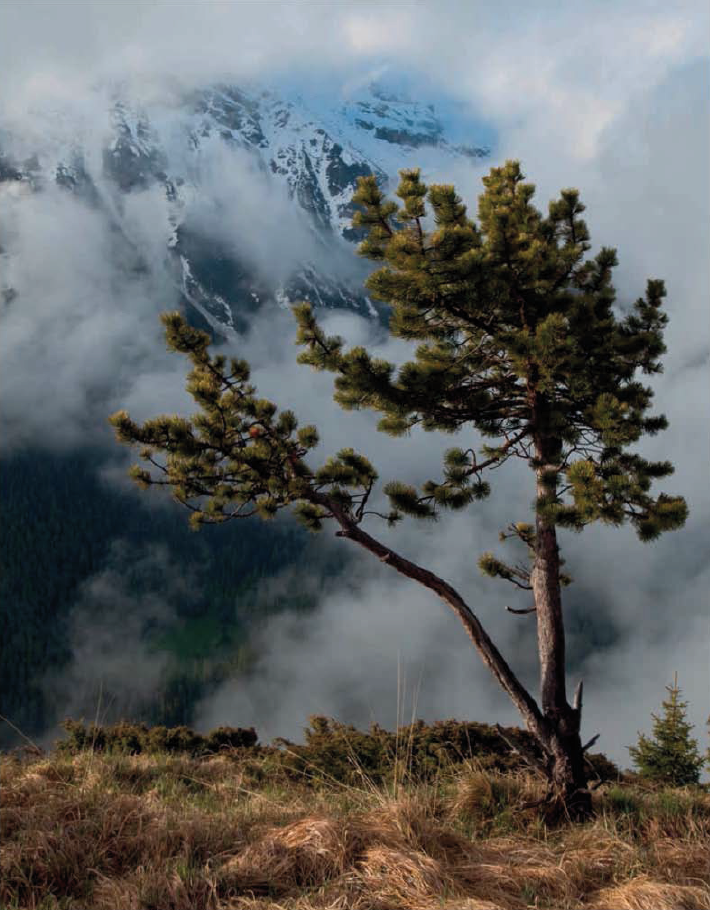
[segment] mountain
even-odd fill
[[[5,633],[0,646],[0,683],[4,715],[27,736],[49,736],[63,713],[90,716],[100,699],[115,715],[166,723],[191,723],[194,705],[227,675],[242,672],[250,659],[251,625],[268,612],[307,610],[314,604],[313,583],[346,571],[348,554],[339,549],[331,556],[300,527],[238,523],[192,535],[177,504],[155,505],[100,480],[98,470],[116,452],[91,447],[93,429],[116,405],[107,398],[118,378],[111,364],[150,363],[150,350],[139,356],[124,339],[98,334],[98,381],[79,355],[66,372],[53,373],[54,351],[62,365],[64,332],[95,332],[90,312],[96,298],[109,314],[129,297],[140,306],[165,307],[166,290],[175,287],[192,323],[221,338],[243,331],[261,305],[309,299],[317,306],[342,308],[387,322],[386,308],[367,298],[362,284],[371,267],[356,256],[351,199],[359,176],[373,173],[389,189],[403,166],[438,167],[483,156],[486,150],[452,145],[434,108],[372,86],[350,99],[330,102],[255,86],[215,85],[139,98],[125,86],[100,87],[90,96],[51,106],[0,127],[0,315],[28,319],[38,310],[57,317],[33,328],[22,349],[27,362],[48,356],[46,396],[58,403],[75,394],[81,427],[68,450],[54,451],[50,433],[7,447],[0,453],[0,500],[9,533],[0,536],[0,616]],[[74,227],[78,224],[67,269],[52,255],[38,271],[33,259]],[[262,594],[263,583],[298,562],[309,568],[278,595]],[[20,733],[0,724],[0,749],[19,742]],[[41,242],[27,244],[27,232],[40,225]],[[25,309],[23,294],[47,294]],[[82,306],[55,306],[77,294]],[[94,229],[102,243],[84,249]],[[26,275],[40,273],[39,291]],[[22,211],[32,215],[16,232]],[[88,379],[72,386],[73,372]],[[120,351],[112,360],[107,344]]]
[[[284,306],[299,299],[310,299],[316,306],[341,307],[386,320],[385,308],[370,300],[362,289],[368,268],[352,254],[360,235],[350,225],[354,209],[351,200],[359,176],[374,173],[385,188],[396,184],[398,169],[423,163],[438,166],[487,155],[486,148],[450,144],[433,106],[389,93],[374,83],[353,98],[312,106],[300,95],[254,86],[215,85],[137,102],[125,87],[113,87],[99,96],[105,104],[46,111],[40,130],[0,129],[0,182],[35,194],[53,183],[104,213],[139,270],[155,266],[145,254],[145,240],[126,216],[130,198],[145,195],[159,214],[148,247],[158,245],[167,273],[196,320],[222,335],[243,330],[252,314],[269,298]],[[1,288],[6,301],[15,295],[12,286]],[[265,207],[273,207],[271,222]]]

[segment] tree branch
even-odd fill
[[[581,714],[582,705],[583,685],[583,680],[580,679],[575,689],[573,700],[573,709]]]
[[[500,736],[509,747],[512,753],[519,755],[535,772],[542,773],[545,777],[549,777],[546,763],[538,758],[533,751],[522,744],[516,745],[510,741],[499,724],[495,724],[494,726]]]
[[[506,605],[505,609],[509,612],[518,615],[523,615],[537,612],[535,607],[520,609],[516,609]]]
[[[500,454],[491,457],[487,460],[479,464],[476,460],[475,452],[472,452],[473,458],[473,464],[468,474],[478,473],[485,468],[498,461],[503,457],[504,452],[521,440],[528,434],[529,429],[526,425],[521,432],[498,448],[501,450]]]
[[[509,581],[518,587],[519,589],[532,591],[533,587],[528,584],[522,584],[514,579],[512,578],[506,578],[505,580]]]
[[[307,496],[313,503],[329,509],[341,528],[335,535],[352,540],[407,577],[430,589],[446,603],[460,619],[468,635],[482,659],[516,706],[525,720],[529,730],[544,744],[550,743],[552,733],[536,702],[523,686],[486,632],[478,619],[454,588],[438,576],[401,556],[372,537],[360,527],[335,500],[325,494],[312,492]]]
[[[591,738],[582,748],[583,753],[593,746],[599,738],[601,734],[597,734]]]

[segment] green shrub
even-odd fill
[[[623,815],[638,818],[641,812],[642,806],[642,801],[640,796],[620,787],[614,787],[605,795],[605,803],[612,812],[617,815]]]
[[[68,734],[67,738],[56,743],[56,748],[61,753],[75,754],[85,750],[126,754],[154,753],[159,752],[188,754],[192,756],[212,754],[225,749],[255,747],[257,742],[257,735],[254,729],[220,727],[205,735],[200,734],[185,726],[172,727],[158,726],[150,728],[145,724],[122,721],[114,725],[100,726],[67,719],[61,725]]]
[[[519,755],[513,753],[497,731],[486,724],[457,722],[453,720],[439,721],[429,726],[420,721],[399,729],[397,734],[384,730],[374,723],[368,732],[357,731],[354,727],[320,716],[311,716],[305,732],[306,745],[298,745],[280,737],[275,742],[289,750],[284,755],[285,766],[298,775],[310,775],[318,779],[334,779],[339,782],[357,785],[364,775],[374,784],[391,781],[395,774],[395,758],[398,775],[406,775],[420,781],[430,781],[439,773],[470,758],[477,757],[487,769],[505,772],[526,767]],[[523,741],[529,750],[539,755],[537,743],[525,730],[505,729],[505,735],[512,742]]]
[[[254,728],[245,729],[241,728],[218,727],[207,735],[205,745],[208,752],[215,753],[226,749],[239,748],[249,748],[256,745],[258,738],[257,734]]]
[[[597,779],[601,778],[602,781],[611,781],[618,782],[621,777],[621,772],[617,765],[601,753],[593,753],[585,756],[591,767],[589,770],[590,779]]]
[[[664,789],[654,794],[653,803],[654,813],[665,819],[674,819],[681,818],[696,811],[699,804],[702,808],[702,803],[697,803],[690,794],[680,791]]]
[[[309,780],[315,783],[328,781],[361,786],[364,778],[376,785],[406,779],[428,782],[473,757],[482,770],[502,773],[519,771],[527,767],[520,755],[512,751],[507,740],[539,755],[539,746],[528,732],[512,728],[503,729],[505,740],[492,726],[473,722],[439,721],[429,726],[420,720],[391,733],[374,723],[367,732],[325,717],[313,715],[305,732],[306,744],[296,744],[279,737],[271,747],[259,746],[255,729],[219,727],[204,736],[185,726],[167,727],[123,722],[105,727],[69,720],[61,724],[69,736],[57,744],[58,751],[74,754],[85,749],[132,754],[161,752],[187,754],[192,756],[209,755],[232,749],[248,750],[262,758],[268,754],[274,767],[278,766],[289,779]],[[589,755],[591,779],[618,780],[619,769],[602,754]]]

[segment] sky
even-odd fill
[[[375,78],[406,87],[411,96],[436,103],[454,140],[491,145],[491,159],[424,176],[455,184],[473,216],[487,168],[516,157],[537,189],[535,204],[544,211],[563,186],[579,187],[594,248],[616,246],[620,262],[614,276],[621,307],[643,294],[647,277],[666,279],[665,373],[640,379],[657,393],[651,413],[666,413],[671,427],[636,447],[648,459],[671,459],[677,472],[651,489],[686,496],[691,512],[686,527],[643,546],[629,527],[590,526],[580,535],[560,531],[560,550],[576,583],[562,592],[570,626],[569,650],[584,657],[576,672],[585,678],[584,736],[601,733],[597,747],[625,767],[638,729],[648,729],[676,669],[696,735],[705,748],[710,707],[708,586],[710,416],[707,410],[710,328],[708,323],[710,10],[705,2],[471,3],[164,2],[5,1],[0,7],[0,123],[30,138],[50,128],[41,110],[76,111],[88,141],[98,148],[106,127],[100,87],[119,79],[143,99],[168,97],[178,89],[219,79],[264,81],[317,97],[347,96]],[[181,359],[164,351],[157,315],[177,302],[161,264],[164,218],[158,193],[132,194],[121,217],[131,219],[148,271],[135,270],[136,246],[119,238],[90,209],[56,190],[37,196],[5,194],[1,242],[10,283],[23,288],[22,307],[0,311],[0,417],[10,444],[69,449],[90,437],[106,439],[105,414],[124,406],[139,420],[161,412],[190,412]],[[255,725],[263,742],[279,735],[298,740],[309,714],[330,714],[357,725],[450,717],[516,725],[518,715],[483,666],[455,618],[432,595],[362,554],[338,588],[316,587],[317,607],[311,617],[277,617],[263,631],[263,658],[251,680],[230,682],[200,708],[200,726]],[[535,690],[536,656],[532,619],[508,615],[503,606],[527,606],[523,591],[479,575],[475,560],[486,549],[510,560],[515,543],[498,544],[498,531],[529,516],[533,494],[527,465],[511,461],[491,475],[490,499],[424,528],[410,520],[394,531],[367,526],[395,549],[452,581],[525,681]],[[374,431],[377,414],[341,412],[332,401],[332,378],[295,365],[294,326],[288,313],[271,314],[255,321],[248,338],[231,344],[251,362],[258,390],[322,430],[321,458],[349,443],[371,457],[383,478],[418,482],[438,475],[441,453],[453,440],[415,432],[410,440],[392,440]],[[358,316],[332,313],[324,325],[398,363],[410,356],[407,344],[378,336]],[[227,217],[215,230],[265,264],[273,247],[274,223]],[[85,604],[111,590],[113,564],[88,581],[77,610],[76,657],[86,656]],[[616,641],[603,649],[592,650],[574,623],[585,614],[601,615],[615,626]],[[249,174],[217,160],[216,180],[246,194]],[[163,614],[170,608],[156,596],[132,608]],[[169,555],[156,551],[144,558],[170,566]],[[348,546],[326,534],[323,546]],[[116,610],[126,610],[125,593],[118,592]]]

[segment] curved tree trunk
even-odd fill
[[[400,573],[432,590],[456,613],[481,657],[521,713],[527,728],[537,739],[547,760],[541,763],[531,755],[528,760],[546,775],[551,785],[551,793],[559,802],[561,807],[574,819],[582,820],[591,816],[591,794],[585,788],[583,752],[579,737],[579,708],[569,708],[564,697],[564,678],[556,691],[560,692],[567,709],[560,717],[553,711],[541,712],[537,704],[517,678],[476,617],[455,589],[433,573],[403,557],[372,537],[355,522],[340,505],[323,494],[312,494],[311,501],[330,509],[342,528],[335,535],[354,541]],[[545,644],[544,651],[548,673],[551,666],[548,653],[550,649]],[[562,668],[564,664],[564,637],[562,637]],[[552,642],[556,640],[554,634],[544,639]],[[559,579],[557,603],[559,607]],[[554,627],[561,628],[561,621]]]

